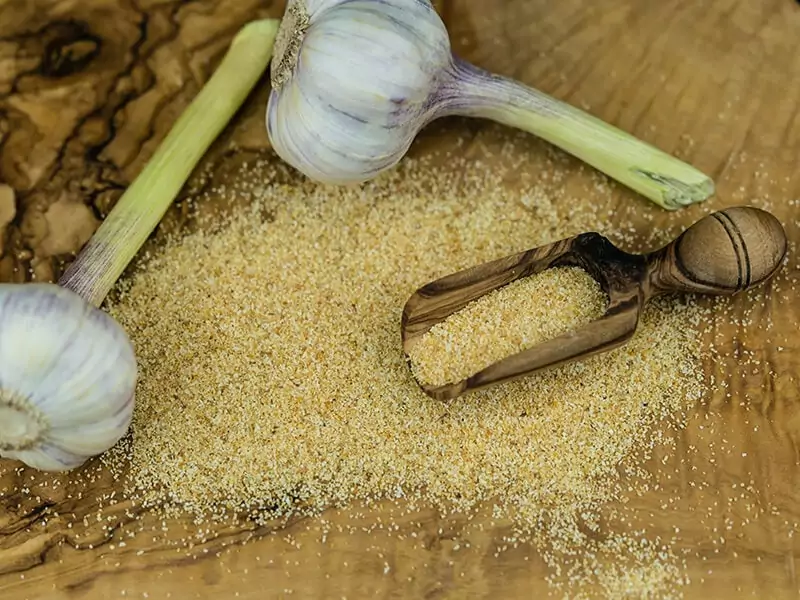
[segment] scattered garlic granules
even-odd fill
[[[455,383],[476,373],[493,363],[563,334],[577,329],[601,317],[609,300],[598,283],[583,269],[576,267],[556,267],[522,278],[482,296],[435,325],[416,340],[409,352],[410,365],[416,378],[423,384],[441,385]]]
[[[475,164],[442,170],[408,159],[393,173],[358,188],[322,187],[300,180],[270,161],[243,167],[236,189],[220,191],[213,200],[250,205],[223,224],[216,221],[156,252],[125,284],[110,312],[131,334],[141,369],[132,436],[116,449],[130,461],[129,493],[142,500],[213,512],[260,507],[265,516],[315,513],[330,505],[381,497],[426,500],[448,510],[467,510],[488,499],[523,529],[559,549],[558,555],[582,556],[575,548],[598,543],[581,535],[579,524],[622,492],[620,466],[632,457],[644,458],[659,439],[653,427],[665,419],[679,420],[702,394],[698,338],[692,326],[695,308],[679,297],[656,301],[646,310],[637,335],[622,349],[445,403],[429,399],[416,385],[402,352],[399,326],[404,303],[417,287],[447,273],[583,231],[606,229],[607,213],[599,213],[597,202],[568,203],[562,208],[534,190],[509,190],[501,170],[488,171]],[[675,557],[663,548],[646,552],[638,540],[623,557],[651,592],[668,590],[681,578]],[[595,307],[592,290],[563,295],[564,310],[578,313]],[[609,571],[595,566],[581,576],[595,581]],[[528,315],[531,320],[554,317],[541,313]],[[625,539],[607,542],[625,550]]]

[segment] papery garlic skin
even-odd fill
[[[245,100],[270,63],[279,23],[277,19],[260,19],[246,23],[234,37],[219,66],[187,108],[183,111],[142,171],[137,176],[72,263],[60,277],[58,284],[0,284],[0,457],[17,459],[34,468],[46,471],[64,471],[80,466],[89,458],[108,450],[126,434],[133,416],[137,366],[132,345],[122,327],[99,308],[141,246],[148,239],[202,157]]]
[[[104,312],[92,306],[72,291],[53,284],[0,284],[0,457],[19,460],[34,468],[45,471],[65,471],[80,466],[89,458],[108,450],[126,434],[132,419],[137,370],[133,348],[122,327]]]
[[[429,0],[290,0],[278,33],[272,65],[272,91],[267,105],[266,124],[273,148],[283,160],[314,181],[332,184],[348,184],[366,182],[400,161],[421,129],[436,118],[457,115],[487,119],[532,133],[590,165],[670,211],[709,198],[715,191],[714,181],[694,167],[581,110],[516,81],[477,68],[452,54],[448,32]]]
[[[267,129],[274,149],[283,160],[317,181],[334,184],[364,182],[397,163],[408,150],[420,128],[434,116],[430,90],[438,87],[444,71],[452,61],[447,29],[429,2],[415,0],[292,0],[287,9],[276,43],[272,75],[273,88],[267,106]]]

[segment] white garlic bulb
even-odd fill
[[[298,0],[289,2],[276,42],[271,74],[273,90],[268,103],[268,132],[276,151],[283,159],[314,179],[330,183],[348,183],[366,180],[397,163],[407,151],[421,126],[434,113],[429,97],[451,60],[447,33],[440,19],[427,3],[418,1],[386,2],[323,0]]]
[[[273,148],[282,159],[315,181],[334,184],[363,183],[397,164],[405,154],[421,128],[434,119],[447,115],[462,115],[489,119],[536,134],[670,210],[705,199],[714,193],[714,183],[703,173],[582,111],[510,79],[488,73],[452,55],[447,30],[428,0],[289,0],[276,40],[271,75],[272,89],[267,106],[266,125]]]
[[[122,327],[104,312],[92,306],[74,292],[53,284],[0,284],[0,457],[16,459],[40,470],[59,471],[72,469],[117,443],[127,433],[132,417],[137,368],[133,349]]]
[[[273,18],[249,22],[237,33],[216,71],[182,114],[143,169],[56,284],[0,284],[0,457],[19,460],[33,468],[48,471],[68,471],[114,446],[126,433],[132,421],[137,370],[133,347],[122,326],[98,308],[165,213],[206,151],[241,105],[270,63],[279,22]]]

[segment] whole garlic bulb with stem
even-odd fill
[[[133,346],[121,325],[99,308],[123,271],[155,228],[206,150],[230,120],[269,65],[279,22],[273,18],[247,23],[236,36],[218,68],[173,126],[163,142],[56,285],[48,283],[0,284],[0,457],[20,460],[29,466],[43,471],[64,471],[78,467],[88,459],[109,449],[127,433],[132,420],[137,370]]]
[[[530,132],[568,152],[670,211],[706,199],[714,193],[713,180],[693,167],[580,110],[511,79],[486,72],[452,55],[446,27],[428,0],[289,0],[275,44],[271,75],[272,89],[266,115],[268,135],[278,156],[310,178],[323,183],[346,184],[363,182],[394,166],[404,156],[420,129],[438,117],[457,115],[489,119]]]

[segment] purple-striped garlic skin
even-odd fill
[[[274,149],[281,158],[313,180],[331,184],[347,184],[363,182],[392,167],[403,157],[421,128],[438,115],[436,93],[451,71],[452,60],[448,32],[428,0],[293,0],[287,7],[277,39],[272,66],[272,90],[268,103],[266,118],[268,134]]]
[[[452,54],[448,32],[429,0],[290,0],[277,35],[271,69],[272,89],[266,113],[267,130],[274,149],[284,161],[316,182],[341,185],[362,183],[395,166],[403,157],[422,128],[437,118],[455,115],[489,120],[536,135],[669,210],[704,201],[714,193],[714,181],[694,167],[581,110],[512,79],[477,68]]]

